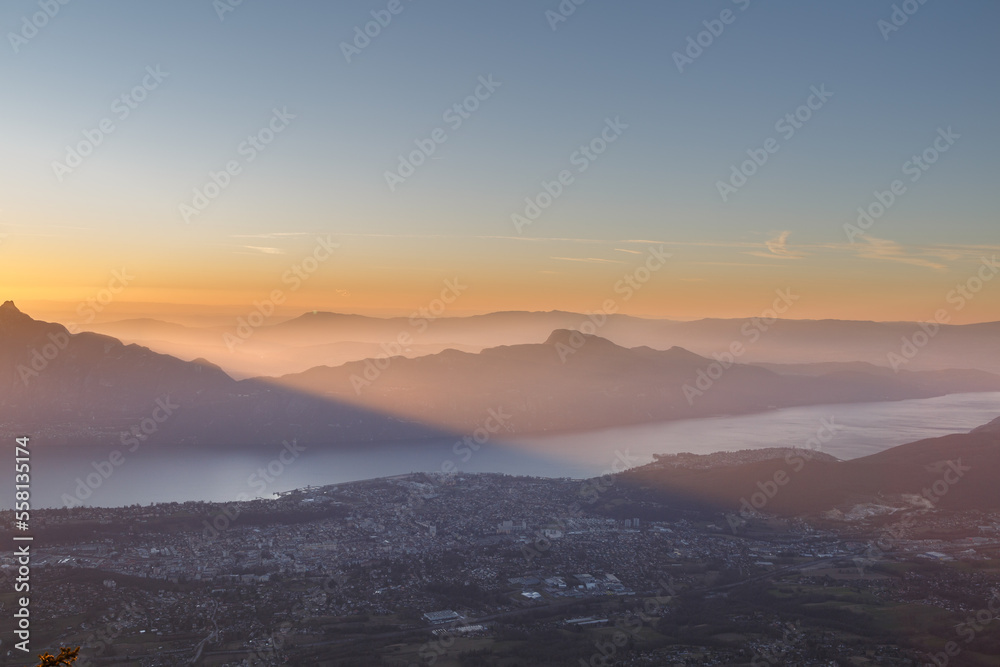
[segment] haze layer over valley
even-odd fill
[[[955,336],[966,337],[964,370],[895,371],[863,362],[760,366],[746,363],[729,352],[707,358],[682,348],[622,347],[605,338],[564,329],[548,332],[541,341],[486,348],[476,353],[451,349],[415,358],[385,356],[311,369],[297,374],[236,380],[207,360],[185,361],[94,333],[71,334],[61,325],[36,321],[7,301],[0,309],[0,352],[6,373],[0,403],[0,419],[16,427],[44,424],[60,442],[83,442],[130,429],[168,399],[175,408],[154,435],[178,445],[252,445],[291,439],[331,446],[363,442],[386,442],[472,433],[490,418],[499,437],[589,430],[651,422],[762,411],[795,406],[917,399],[959,393],[1000,391],[1000,376],[973,367],[968,349],[993,343],[977,329],[956,328]],[[298,341],[314,344],[325,330],[292,322]],[[774,324],[792,327],[802,323],[782,321]]]
[[[725,354],[736,344],[742,345],[741,363],[811,364],[829,362],[862,362],[887,367],[911,370],[978,369],[1000,374],[1000,322],[960,325],[831,320],[712,319],[685,321],[648,319],[616,314],[553,312],[502,312],[466,317],[438,317],[418,312],[409,317],[383,318],[323,312],[305,314],[283,321],[250,326],[246,317],[233,319],[231,325],[205,327],[185,326],[155,319],[125,320],[81,325],[82,329],[104,334],[187,360],[205,358],[235,377],[274,376],[300,372],[319,365],[334,366],[352,361],[383,356],[417,357],[450,349],[474,353],[495,346],[540,343],[556,329],[576,330],[606,338],[624,347],[646,347],[661,350],[676,346],[706,357]],[[927,331],[931,332],[931,344],[926,343]]]

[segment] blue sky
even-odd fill
[[[476,244],[468,239],[517,235],[510,218],[563,169],[579,146],[598,136],[608,117],[629,127],[523,235],[535,238],[642,240],[683,244],[718,244],[720,253],[771,241],[822,263],[834,244],[846,243],[843,225],[901,174],[902,163],[931,145],[941,127],[961,137],[895,204],[869,235],[900,246],[894,252],[963,273],[939,252],[927,261],[928,246],[996,246],[1000,100],[997,83],[999,4],[983,0],[955,3],[928,0],[886,39],[877,22],[892,20],[892,2],[585,2],[553,29],[549,18],[560,2],[516,0],[493,2],[400,0],[401,11],[348,63],[341,46],[390,2],[243,2],[221,17],[211,1],[69,1],[31,38],[14,45],[24,19],[40,11],[38,1],[8,0],[0,10],[6,45],[0,48],[0,76],[8,99],[0,132],[7,154],[1,174],[7,191],[0,205],[0,229],[44,270],[65,280],[45,259],[89,247],[97,264],[79,267],[84,280],[98,280],[119,257],[147,253],[152,245],[174,254],[196,245],[231,254],[243,238],[257,234],[275,255],[293,251],[271,235],[280,232],[452,239],[420,250],[429,260],[407,264],[415,273],[429,273],[428,265],[476,266],[502,254],[504,263],[528,271],[547,271],[517,243]],[[177,209],[237,152],[242,140],[266,125],[276,107],[296,118],[192,224],[185,224]],[[384,174],[443,122],[442,113],[474,92],[479,78],[491,76],[501,84],[407,181],[390,193]],[[115,98],[142,82],[147,66],[170,73],[63,182],[56,179],[52,164],[111,112]],[[720,198],[717,183],[771,136],[781,147],[727,202]],[[787,141],[775,131],[775,121],[799,107],[821,85],[834,95]],[[733,21],[680,73],[673,56],[726,10]],[[398,266],[404,247],[357,249],[358,264]],[[898,271],[944,271],[890,259]],[[908,282],[909,275],[878,268],[887,281]],[[30,238],[55,238],[47,256]],[[51,294],[27,290],[24,299],[50,300]],[[170,287],[170,273],[157,273],[158,289]]]

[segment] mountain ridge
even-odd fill
[[[402,351],[406,357],[453,347],[474,351],[502,345],[539,342],[557,329],[580,329],[594,322],[587,314],[554,310],[550,311],[503,311],[478,315],[430,317],[415,313],[411,316],[385,318],[336,312],[307,313],[258,327],[251,338],[232,351],[224,345],[220,336],[235,325],[178,329],[176,325],[108,323],[87,325],[88,330],[100,332],[189,359],[206,357],[238,377],[268,376],[277,377],[315,366],[345,363],[379,355],[383,344],[391,344],[404,334],[414,341]],[[596,334],[624,347],[647,346],[657,350],[677,345],[705,357],[728,350],[733,343],[743,343],[742,361],[749,363],[775,363],[866,362],[889,368],[891,353],[895,353],[922,328],[918,322],[877,322],[869,320],[797,319],[777,320],[769,324],[757,319],[707,318],[696,320],[654,319],[617,314],[605,316]],[[1000,374],[1000,321],[961,325],[941,325],[932,341],[902,367],[913,370],[978,369]]]
[[[1000,377],[973,371],[898,372],[860,366],[849,371],[786,376],[763,367],[740,363],[723,364],[675,345],[663,351],[646,346],[625,347],[601,336],[558,328],[547,333],[543,342],[502,345],[474,352],[449,349],[419,357],[375,357],[334,366],[319,366],[284,376],[234,379],[210,359],[183,360],[91,331],[71,334],[62,325],[34,320],[6,301],[0,316],[0,420],[12,423],[58,423],[72,438],[104,436],[145,417],[157,400],[168,397],[186,408],[158,430],[157,437],[176,443],[254,444],[293,438],[335,446],[339,443],[402,440],[475,431],[491,409],[511,414],[503,430],[510,435],[581,431],[684,418],[755,412],[802,405],[923,398],[961,391],[1000,391]]]
[[[731,527],[760,514],[784,516],[807,516],[840,522],[877,513],[927,509],[987,511],[1000,508],[1000,496],[995,487],[1000,470],[1000,429],[989,430],[979,427],[966,434],[953,434],[906,443],[868,456],[842,461],[814,455],[822,450],[791,449],[782,456],[740,465],[718,465],[708,468],[672,466],[670,457],[618,474],[615,492],[602,499],[608,511],[629,513],[644,502],[664,503],[681,508],[722,510],[736,517]],[[999,418],[990,424],[1000,424]]]

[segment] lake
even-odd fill
[[[842,459],[861,457],[916,440],[971,430],[1000,416],[1000,393],[975,393],[914,400],[874,403],[824,405],[782,409],[758,414],[684,420],[622,427],[590,432],[489,440],[475,450],[451,440],[377,446],[365,445],[351,451],[321,451],[315,447],[296,452],[278,447],[240,452],[203,452],[186,449],[180,454],[141,448],[125,454],[117,467],[107,461],[112,451],[121,447],[34,450],[32,464],[32,507],[55,507],[78,502],[96,507],[192,500],[229,501],[242,497],[269,497],[276,491],[423,471],[499,472],[519,475],[583,478],[650,462],[654,453],[706,453],[770,447],[806,447],[826,420],[838,427],[834,436],[821,450]],[[0,507],[13,507],[13,474],[0,475]]]

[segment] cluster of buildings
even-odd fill
[[[65,640],[96,646],[100,636],[112,637],[104,644],[132,652],[155,645],[164,655],[206,645],[215,651],[261,650],[268,646],[317,643],[373,625],[388,632],[445,631],[474,637],[488,635],[495,620],[538,609],[663,594],[666,581],[672,591],[715,590],[725,585],[724,573],[747,580],[795,568],[825,567],[882,597],[956,605],[944,591],[938,600],[925,580],[868,576],[853,565],[859,554],[869,554],[859,525],[817,529],[801,521],[785,521],[780,530],[735,536],[718,516],[665,521],[615,518],[579,508],[580,481],[491,475],[413,475],[298,490],[277,498],[230,505],[207,503],[173,503],[142,507],[42,510],[32,513],[37,536],[32,559],[40,589],[32,599],[42,629]],[[965,536],[950,540],[907,534],[871,559],[989,559],[1000,538],[1000,516],[973,512],[962,519],[949,516],[933,529],[965,530]],[[984,575],[980,581],[943,581],[941,589],[975,590],[986,600],[998,583]],[[609,620],[600,614],[581,614],[568,607],[561,627],[601,627]],[[0,554],[0,573],[10,574],[16,565],[10,552]],[[637,652],[622,664],[654,664]]]

